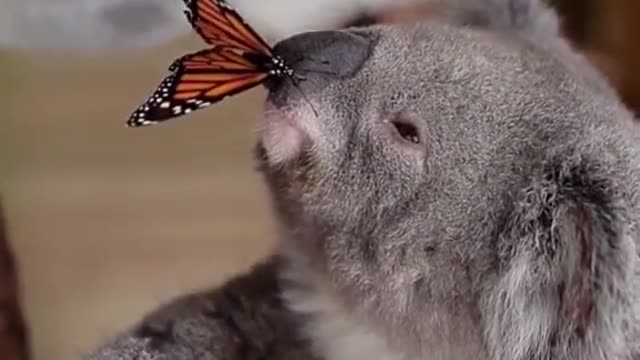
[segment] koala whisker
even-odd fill
[[[308,103],[317,118],[319,116],[318,113],[311,102],[307,97],[306,95],[299,86],[299,81],[302,80],[306,80],[306,78],[305,77],[295,73],[292,76],[290,73],[289,77],[291,80],[293,85],[301,94],[307,103]]]

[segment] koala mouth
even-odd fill
[[[270,166],[277,166],[286,164],[298,158],[302,152],[308,139],[306,134],[300,123],[291,109],[286,107],[278,107],[267,101],[261,118],[258,123],[259,145],[262,149],[262,160],[266,160]]]

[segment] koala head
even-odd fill
[[[629,359],[639,324],[637,225],[639,170],[637,132],[627,111],[604,80],[558,37],[553,13],[534,0],[486,0],[486,8],[457,6],[442,21],[409,25],[382,26],[300,34],[280,42],[275,48],[304,80],[271,82],[256,152],[282,227],[285,247],[350,309],[408,352],[418,353],[427,348],[465,348],[485,359]]]

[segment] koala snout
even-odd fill
[[[328,135],[325,125],[318,121],[320,105],[317,95],[333,81],[338,81],[354,76],[371,55],[372,39],[346,31],[318,31],[299,34],[282,41],[274,47],[274,53],[285,61],[294,71],[293,76],[269,79],[265,85],[269,92],[263,115],[259,122],[260,142],[269,164],[273,166],[280,165],[296,159],[302,154],[303,150],[325,142]]]
[[[345,31],[318,31],[299,34],[286,39],[275,45],[274,52],[285,59],[294,70],[300,73],[314,72],[340,78],[352,76],[362,66],[369,56],[371,41],[365,37]]]
[[[270,96],[269,100],[277,106],[283,106],[299,100],[300,90],[307,94],[311,94],[316,90],[324,88],[329,81],[342,79],[354,76],[370,56],[372,44],[371,39],[345,31],[318,31],[299,34],[286,39],[275,45],[274,53],[283,58],[288,65],[292,67],[295,72],[294,85],[290,78],[274,79],[265,83],[265,87],[269,90]]]

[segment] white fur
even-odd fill
[[[258,130],[259,136],[266,151],[271,166],[275,166],[286,162],[298,155],[301,150],[303,141],[305,136],[302,129],[293,117],[284,110],[279,110],[268,107],[261,118],[258,123]]]
[[[329,290],[305,290],[291,289],[285,291],[283,295],[292,311],[307,315],[310,319],[305,326],[304,330],[311,341],[314,351],[320,356],[327,360],[403,360],[402,356],[392,351],[386,344],[385,339],[376,334],[365,325],[360,323],[345,309],[341,305],[339,301],[330,294]]]

